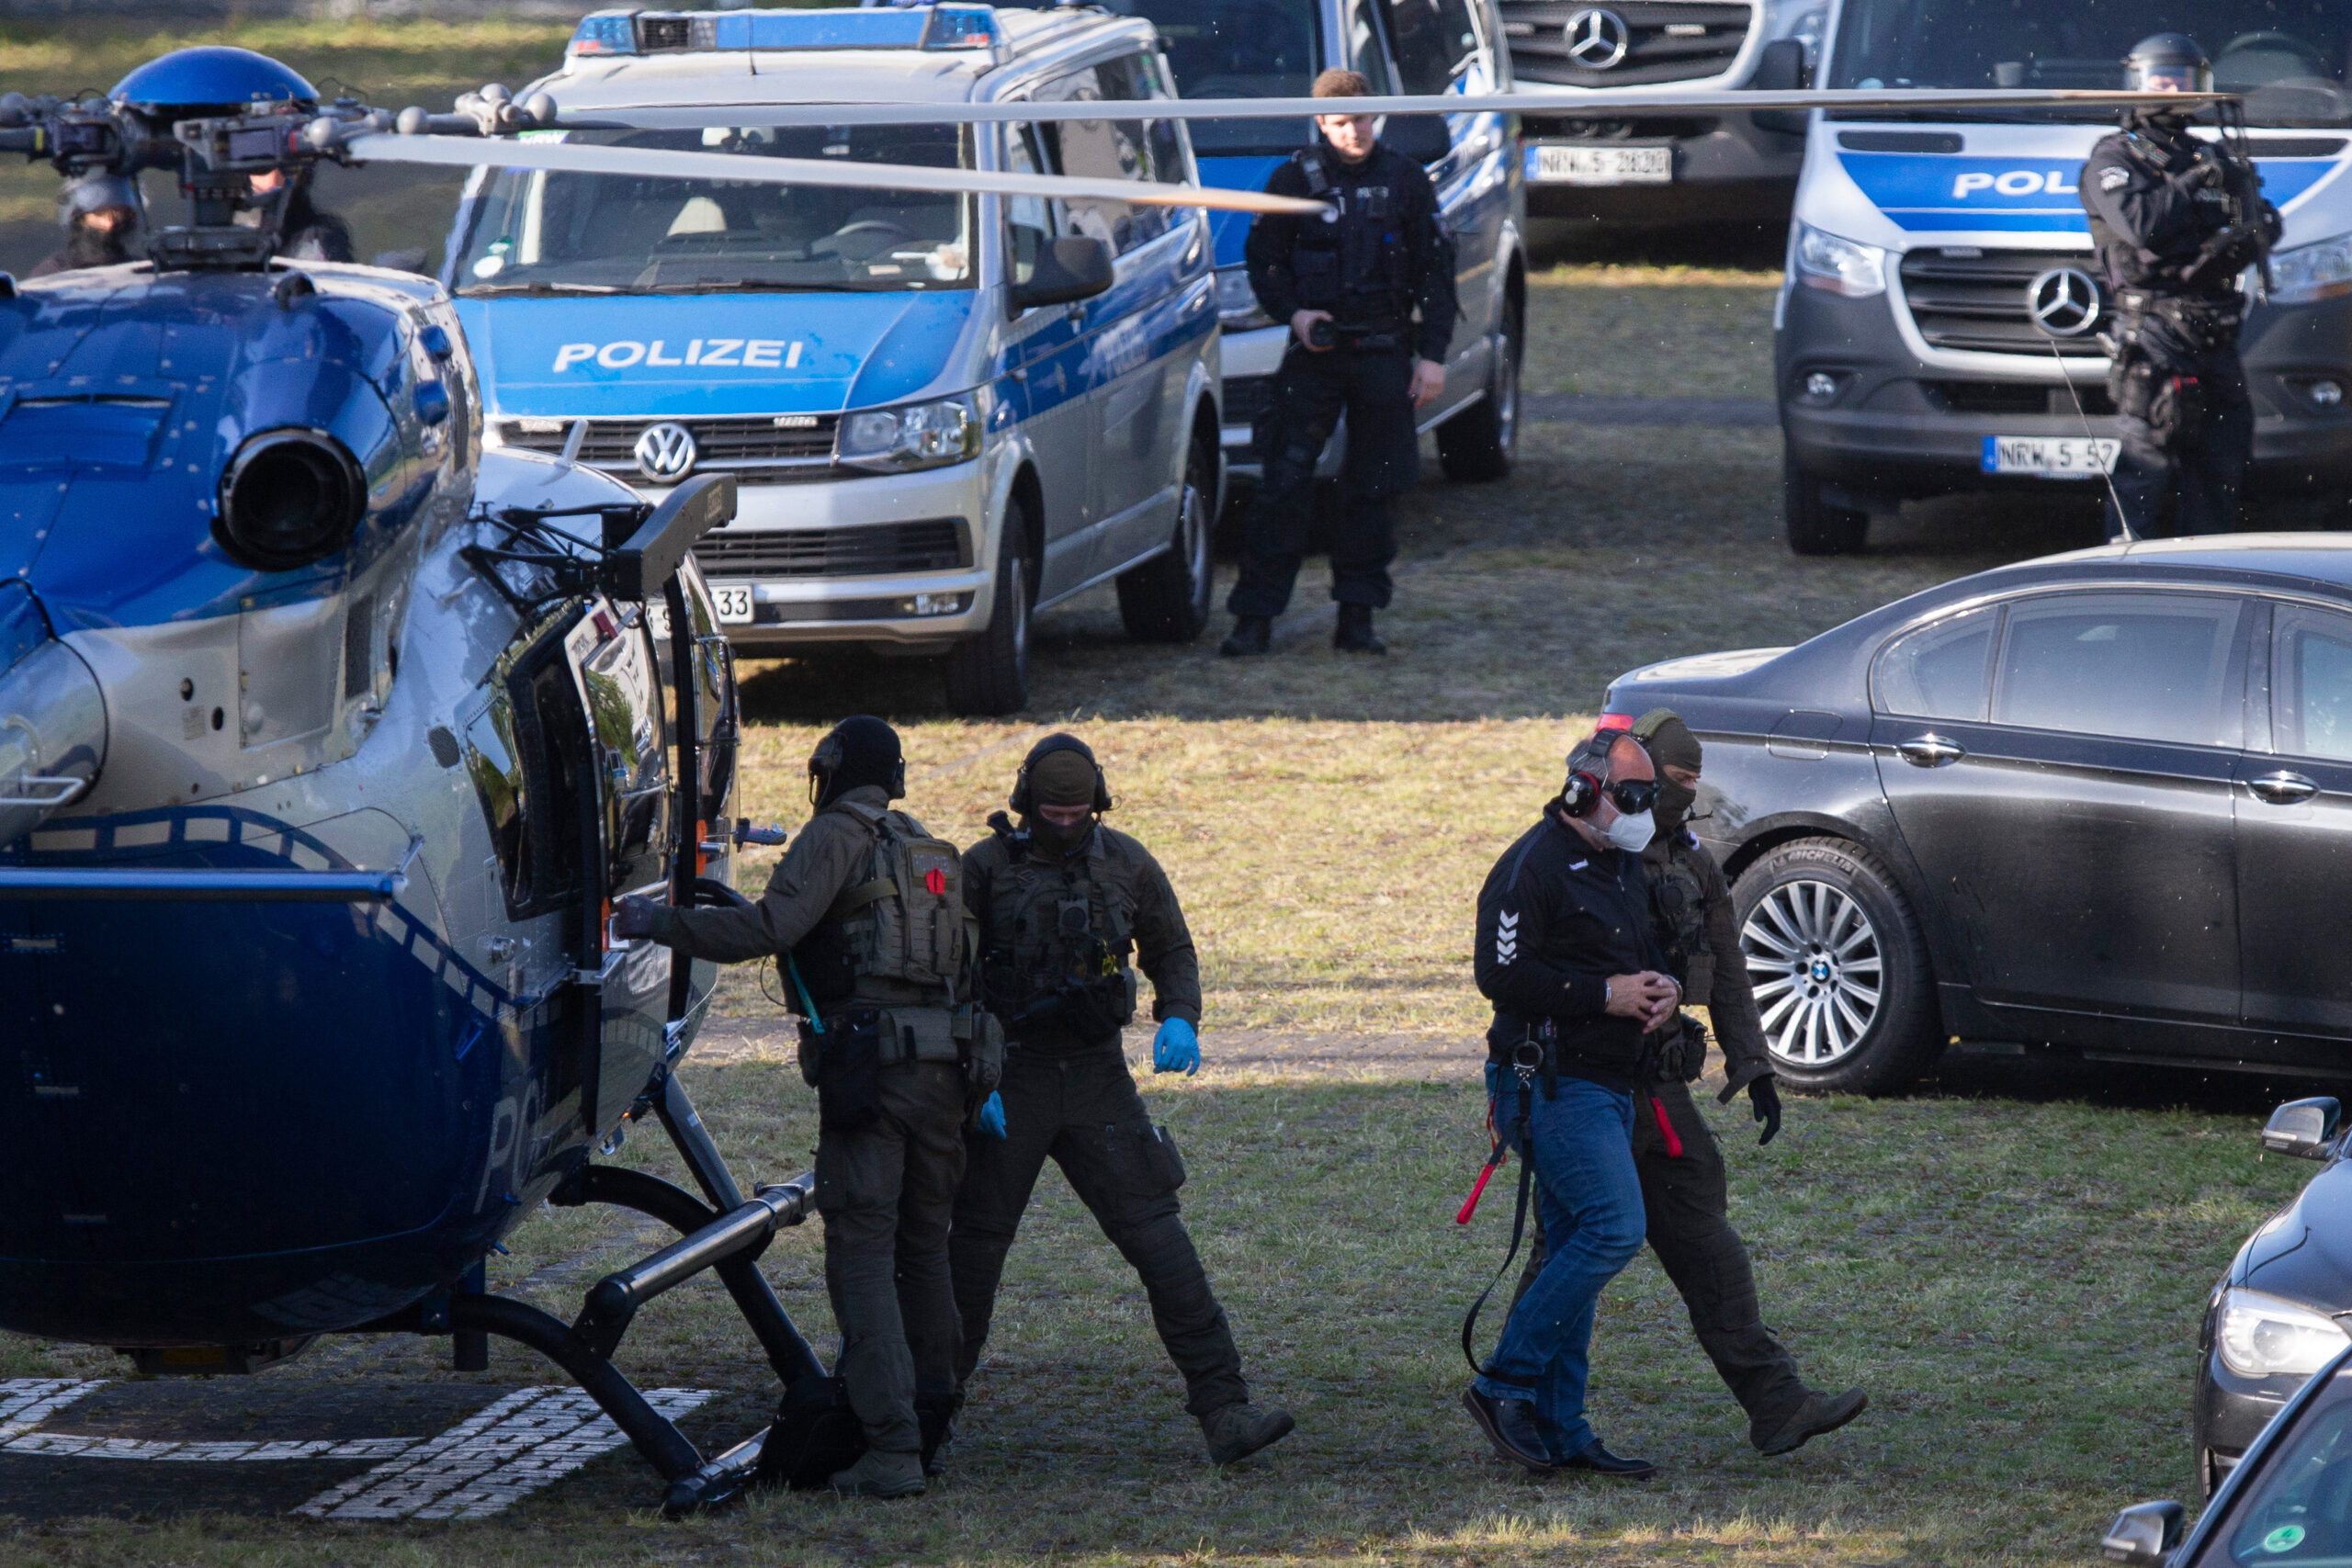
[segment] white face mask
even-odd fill
[[[1655,832],[1654,815],[1645,811],[1636,815],[1618,815],[1604,830],[1605,836],[1614,848],[1632,853],[1640,853],[1651,840]]]

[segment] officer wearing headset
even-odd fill
[[[1493,1120],[1539,1188],[1549,1252],[1534,1282],[1513,1306],[1496,1348],[1463,1401],[1500,1457],[1537,1473],[1577,1470],[1634,1480],[1656,1472],[1652,1462],[1611,1454],[1584,1418],[1590,1334],[1599,1295],[1643,1245],[1645,1207],[1631,1144],[1644,1036],[1673,1017],[1682,997],[1655,935],[1641,855],[1652,839],[1658,786],[1648,753],[1630,735],[1600,733],[1569,754],[1567,779],[1539,821],[1502,855],[1478,899],[1474,969],[1479,988],[1495,1005],[1487,1075]]]
[[[1251,1405],[1231,1331],[1180,1216],[1177,1194],[1186,1172],[1166,1129],[1153,1125],[1125,1064],[1120,1031],[1135,1014],[1137,962],[1155,989],[1154,1071],[1196,1073],[1201,993],[1193,942],[1168,877],[1140,842],[1099,822],[1113,802],[1092,751],[1075,737],[1058,733],[1037,743],[1023,764],[1008,802],[1020,825],[1000,813],[990,818],[991,835],[966,852],[964,897],[979,921],[983,989],[1009,1040],[1001,1087],[983,1109],[956,1204],[948,1251],[963,1335],[958,1385],[970,1377],[987,1338],[1004,1260],[1044,1163],[1050,1156],[1146,1286],[1159,1335],[1188,1386],[1187,1409],[1200,1421],[1214,1462],[1228,1464],[1275,1442],[1294,1429],[1287,1411]]]

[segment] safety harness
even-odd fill
[[[1510,1145],[1498,1136],[1473,1190],[1455,1217],[1457,1224],[1468,1224],[1493,1173],[1516,1145],[1521,1162],[1511,1235],[1506,1258],[1466,1312],[1460,1335],[1463,1351],[1474,1375],[1486,1375],[1474,1349],[1475,1325],[1483,1308],[1515,1260],[1522,1241],[1533,1181],[1534,1165],[1532,1143],[1532,1111],[1535,1080],[1541,1076],[1546,1100],[1557,1097],[1556,1034],[1549,1019],[1533,1028],[1510,1052],[1510,1066],[1517,1082],[1517,1106]]]

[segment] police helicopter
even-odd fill
[[[1193,186],[572,144],[516,134],[564,125],[549,95],[483,89],[446,116],[328,103],[289,68],[241,50],[177,51],[132,71],[104,100],[0,99],[0,146],[74,174],[175,170],[190,220],[152,233],[147,262],[0,285],[0,1038],[16,1066],[11,1137],[0,1145],[0,1328],[122,1348],[146,1372],[254,1372],[334,1332],[450,1335],[460,1368],[481,1369],[492,1335],[540,1351],[582,1384],[666,1481],[673,1513],[723,1501],[746,1483],[760,1438],[706,1458],[616,1371],[610,1358],[639,1309],[685,1280],[715,1271],[786,1386],[821,1369],[756,1266],[771,1238],[811,1211],[812,1178],[740,1188],[675,1076],[710,998],[714,968],[610,937],[611,902],[632,892],[684,902],[730,899],[738,719],[732,665],[691,547],[733,514],[732,477],[695,478],[655,505],[574,461],[584,423],[560,457],[481,447],[479,389],[458,320],[439,285],[404,273],[278,256],[286,179],[325,161],[493,165],[1095,198],[1261,212],[1318,211],[1319,204]],[[573,1323],[484,1290],[483,1256],[541,1202],[616,1204],[655,1217],[682,1239],[595,1283]],[[2123,93],[1739,93],[1742,107],[2142,101]],[[605,1163],[627,1124],[651,1117],[673,1142],[699,1192]],[[1517,112],[1562,93],[1351,101],[1365,112]],[[997,118],[990,105],[813,107],[824,123]],[[1154,102],[1154,116],[1309,116],[1328,101]],[[1084,118],[1100,106],[1024,104],[1021,118]]]

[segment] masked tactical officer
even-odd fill
[[[1750,1441],[1766,1455],[1784,1454],[1856,1417],[1868,1403],[1860,1388],[1834,1396],[1808,1390],[1787,1351],[1762,1321],[1745,1243],[1728,1223],[1724,1168],[1720,1149],[1687,1087],[1705,1070],[1705,1029],[1678,1012],[1645,1039],[1646,1075],[1635,1110],[1632,1149],[1642,1191],[1647,1240],[1685,1302],[1699,1341],[1750,1418]],[[1726,1066],[1721,1104],[1746,1089],[1767,1145],[1780,1130],[1781,1106],[1726,883],[1719,865],[1685,825],[1702,773],[1702,744],[1679,716],[1663,707],[1645,715],[1631,727],[1657,770],[1657,835],[1642,853],[1656,929],[1668,972],[1709,1009]],[[1521,1291],[1532,1283],[1544,1260],[1541,1234]]]
[[[135,259],[142,207],[136,182],[129,176],[92,170],[67,182],[60,197],[59,221],[66,234],[64,245],[35,265],[27,276],[36,278],[71,270],[117,265]]]
[[[630,897],[615,911],[615,935],[650,938],[685,956],[736,963],[787,955],[787,988],[803,1014],[803,1073],[819,1088],[821,1124],[816,1160],[817,1204],[824,1222],[827,1286],[843,1340],[838,1371],[869,1445],[864,1459],[831,1478],[837,1491],[893,1498],[924,1490],[918,1394],[953,1393],[958,1329],[947,1264],[947,1229],[963,1166],[967,1084],[958,1064],[956,1004],[971,998],[958,855],[888,802],[904,795],[904,764],[897,734],[877,717],[845,718],[819,745],[808,762],[815,813],[775,867],[763,898],[745,908],[669,908]]]
[[[1304,552],[1314,470],[1343,412],[1347,419],[1346,513],[1330,556],[1339,622],[1333,643],[1342,650],[1384,653],[1372,614],[1390,602],[1396,543],[1388,502],[1419,474],[1415,410],[1442,394],[1446,349],[1457,320],[1453,251],[1429,177],[1418,163],[1376,143],[1374,116],[1336,113],[1317,117],[1320,140],[1273,171],[1267,192],[1329,201],[1338,209],[1331,220],[1270,215],[1257,220],[1245,246],[1250,281],[1263,309],[1291,327],[1291,340],[1256,435],[1262,479],[1246,532],[1239,578],[1227,602],[1237,622],[1220,651],[1228,656],[1268,652],[1272,621],[1286,608]],[[1356,72],[1334,69],[1316,78],[1313,96],[1338,99],[1370,95],[1368,80]]]
[[[2245,308],[2238,276],[2264,259],[2281,229],[2278,212],[2260,194],[2258,175],[2245,159],[2188,131],[2190,110],[2126,110],[2122,129],[2096,144],[2079,177],[2079,194],[2114,297],[2110,389],[2117,405],[2121,449],[2113,473],[2109,518],[2110,539],[2222,532],[2236,526],[2241,489],[2252,451],[2253,416],[2236,344]],[[2126,60],[2126,87],[2157,93],[2211,90],[2211,70],[2201,50],[2184,35],[2165,32],[2142,40]]]
[[[1230,1328],[1180,1217],[1177,1192],[1186,1173],[1166,1130],[1153,1125],[1125,1063],[1120,1031],[1136,1011],[1136,961],[1155,987],[1155,1071],[1197,1071],[1201,993],[1193,945],[1168,877],[1142,844],[1099,823],[1112,804],[1103,773],[1085,743],[1063,733],[1039,741],[1023,765],[1009,802],[1020,827],[1001,812],[965,859],[965,895],[979,920],[985,992],[1009,1039],[999,1099],[985,1108],[956,1205],[949,1253],[964,1334],[959,1374],[969,1377],[986,1340],[1004,1259],[1045,1161],[1050,1156],[1146,1286],[1159,1337],[1188,1384],[1187,1408],[1201,1423],[1214,1461],[1228,1464],[1275,1442],[1294,1428],[1286,1410],[1251,1406]]]

